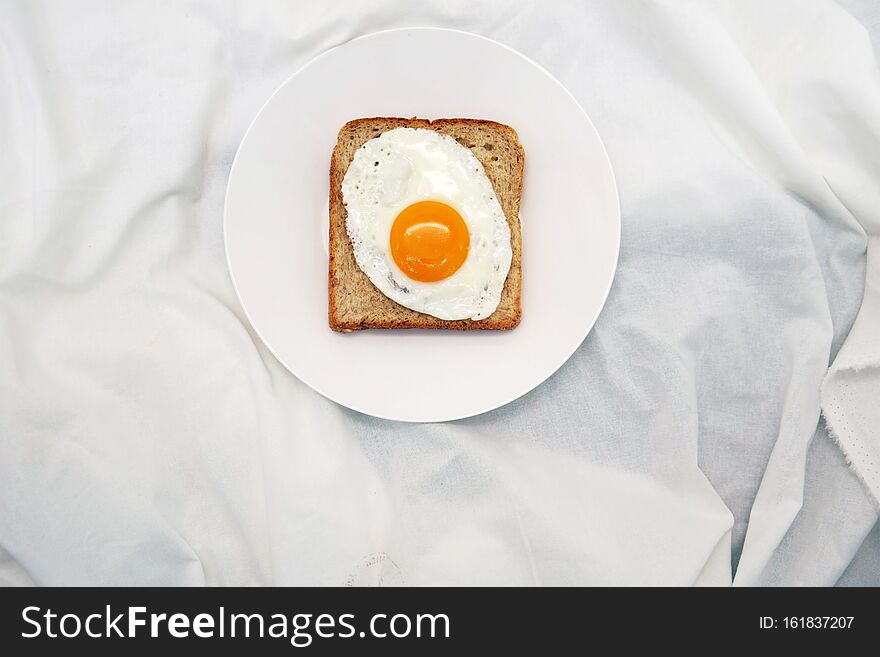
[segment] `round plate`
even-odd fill
[[[405,421],[446,421],[490,411],[532,390],[558,369],[578,347],[594,323],[610,290],[619,251],[620,210],[613,172],[601,140],[586,114],[569,92],[544,69],[518,52],[484,37],[448,29],[410,28],[369,34],[320,55],[286,81],[265,104],[247,131],[233,163],[226,196],[224,226],[227,258],[236,292],[249,319],[268,348],[290,371],[321,394],[354,410],[384,418]],[[339,128],[351,118],[383,116],[492,119],[516,128],[526,153],[521,219],[523,231],[523,312],[520,326],[511,331],[366,330],[343,335],[329,330],[327,315],[327,217],[330,156]]]

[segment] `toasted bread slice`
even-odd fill
[[[340,129],[330,164],[329,305],[329,326],[336,331],[348,332],[368,328],[410,328],[476,330],[480,329],[505,330],[515,328],[521,320],[521,279],[522,251],[519,215],[524,166],[524,152],[514,128],[492,121],[471,119],[443,119],[433,120],[393,118],[363,118],[350,121]],[[343,179],[358,148],[368,141],[387,131],[398,127],[427,128],[449,135],[471,150],[483,166],[507,219],[511,235],[512,262],[502,293],[499,305],[493,314],[483,320],[444,320],[401,306],[380,292],[357,265],[346,228],[346,213],[341,188]]]

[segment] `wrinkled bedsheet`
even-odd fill
[[[880,533],[875,528],[880,490],[880,246],[880,77],[867,30],[851,15],[831,2],[380,2],[4,2],[0,3],[0,531],[0,582],[7,584],[286,584],[290,585],[449,584],[880,584]],[[619,269],[605,309],[584,344],[561,370],[533,392],[493,413],[446,424],[413,425],[377,420],[340,407],[309,389],[276,362],[249,327],[229,281],[222,236],[223,197],[231,163],[247,125],[270,93],[309,58],[367,32],[412,24],[452,27],[490,36],[532,57],[559,78],[587,109],[605,142],[618,179],[623,217]]]

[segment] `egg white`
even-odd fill
[[[511,263],[510,230],[493,188],[481,164],[471,151],[449,136],[428,129],[396,128],[370,140],[357,150],[342,182],[343,199],[347,212],[346,226],[358,265],[383,294],[405,307],[446,320],[486,318],[496,310]],[[453,207],[462,217],[471,236],[467,259],[453,275],[436,282],[416,282],[398,268],[390,252],[390,231],[395,219],[405,207],[424,200],[439,201]]]

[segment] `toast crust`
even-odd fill
[[[434,119],[374,117],[354,119],[342,126],[332,153],[329,173],[330,181],[330,221],[328,289],[328,319],[330,328],[339,332],[350,332],[370,328],[398,329],[409,328],[465,330],[511,330],[521,322],[522,250],[519,215],[524,169],[524,151],[515,130],[507,125],[485,119]],[[512,261],[498,308],[489,317],[479,320],[444,320],[406,308],[383,295],[356,264],[353,250],[345,226],[347,214],[342,198],[341,184],[355,151],[367,141],[397,127],[425,128],[451,135],[471,150],[484,167],[502,206],[511,232]],[[492,154],[499,142],[503,148],[499,149],[500,154]]]

